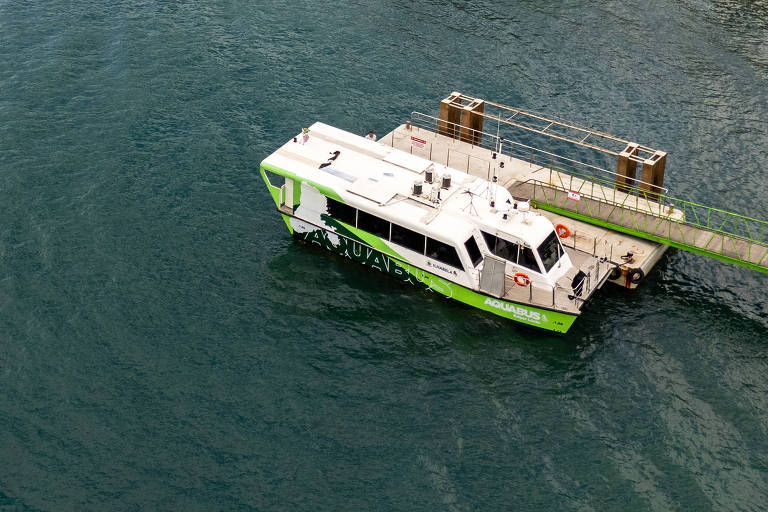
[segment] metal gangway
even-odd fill
[[[481,100],[456,92],[441,102],[441,116],[437,118],[415,112],[411,113],[411,123],[415,126],[529,163],[534,177],[511,184],[508,188],[515,197],[530,199],[533,205],[539,208],[599,226],[768,274],[768,222],[670,196],[662,185],[666,153],[607,134],[583,128],[545,116]],[[592,151],[619,159],[616,172],[503,136],[503,127],[509,127]],[[496,135],[482,130],[484,120],[487,129],[489,122],[496,125]],[[635,177],[636,165],[642,165],[642,176]]]
[[[768,222],[665,195],[657,195],[635,188],[629,189],[616,187],[589,176],[582,177],[551,168],[549,181],[531,180],[513,185],[513,195],[527,197],[539,208],[617,231],[762,272],[768,274]]]

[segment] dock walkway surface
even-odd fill
[[[669,246],[768,273],[768,223],[755,219],[664,195],[629,189],[597,177],[574,174],[551,166],[544,166],[438,133],[430,129],[402,124],[381,139],[382,143],[441,164],[490,180],[495,179],[517,198],[528,199],[538,208],[547,211],[553,223],[566,225],[572,233],[574,247],[588,251],[592,242],[592,252],[616,261],[622,255],[631,254],[630,261],[647,273]],[[584,223],[593,225],[591,230]]]

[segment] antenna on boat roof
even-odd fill
[[[469,194],[470,200],[468,204],[460,210],[465,212],[468,208],[471,215],[479,216],[479,213],[473,203],[473,199],[476,194],[471,191],[471,190],[467,188],[462,193]]]

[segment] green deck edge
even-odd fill
[[[271,195],[277,206],[281,205],[279,195],[280,187],[276,187],[270,184],[265,172],[268,171],[286,178],[294,180],[294,205],[299,203],[300,199],[300,183],[304,182],[314,187],[326,196],[339,201],[343,201],[339,195],[332,189],[326,186],[298,176],[291,172],[267,163],[262,162],[260,165],[260,173],[268,188]]]

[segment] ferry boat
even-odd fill
[[[294,238],[321,247],[400,280],[429,289],[470,306],[539,329],[559,333],[566,333],[589,301],[617,267],[606,258],[571,249],[560,241],[568,231],[537,212],[525,198],[516,198],[496,180],[496,169],[484,179],[319,122],[298,134],[261,162],[260,173],[280,214]]]

